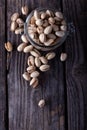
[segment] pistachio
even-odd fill
[[[23,27],[24,25],[24,21],[20,18],[19,17],[16,21],[19,26],[19,27]]]
[[[54,52],[48,52],[50,53],[46,54],[46,58],[49,60],[53,59],[56,55]]]
[[[41,26],[46,27],[47,27],[49,23],[47,22],[49,21],[45,20],[43,21],[43,25]]]
[[[62,25],[66,25],[66,21],[64,20],[62,20],[61,23]]]
[[[11,24],[11,31],[15,31],[16,27],[17,29],[17,24],[14,20]]]
[[[29,34],[32,39],[36,38],[35,39],[37,38],[37,34],[33,32]]]
[[[23,51],[25,53],[29,53],[33,48],[33,46],[31,45],[29,45],[25,47]]]
[[[50,66],[51,65],[41,65],[40,68],[41,71],[44,72],[49,70]]]
[[[35,78],[39,76],[39,72],[37,71],[32,72],[30,75],[32,78]]]
[[[27,15],[29,11],[28,8],[28,6],[23,6],[21,9],[23,15]]]
[[[16,28],[15,30],[15,34],[22,34],[20,33],[24,32],[24,28]]]
[[[18,53],[19,52],[23,51],[27,44],[25,43],[21,43],[17,48]]]
[[[56,22],[56,24],[60,24],[61,20],[60,18],[56,17],[54,17],[54,18]]]
[[[50,16],[52,15],[52,12],[49,10],[47,10],[46,13],[49,17]]]
[[[31,87],[36,88],[38,85],[38,79],[36,78],[32,78],[30,82],[30,86],[33,86]]]
[[[40,51],[38,51],[38,50],[34,48],[33,50],[39,55],[40,58],[41,55]]]
[[[55,35],[51,33],[52,34],[48,34],[47,37],[47,38],[52,39],[54,39],[55,41],[56,37]]]
[[[54,39],[49,39],[45,42],[44,43],[45,46],[50,46],[54,41]]]
[[[39,58],[37,56],[35,59],[35,63],[36,67],[40,67],[41,66],[41,62]]]
[[[56,36],[61,37],[62,37],[66,34],[65,33],[64,31],[59,31],[55,32]]]
[[[58,26],[54,24],[55,25],[52,25],[53,32],[54,31],[59,31],[59,27]]]
[[[41,19],[45,19],[46,17],[46,13],[44,11],[41,15]]]
[[[53,17],[49,17],[48,22],[49,20],[49,24],[54,24],[55,23],[55,19]]]
[[[9,52],[11,52],[13,49],[12,43],[8,41],[9,42],[5,43],[5,49]]]
[[[25,34],[24,33],[21,37],[21,39],[24,43],[28,43],[28,42],[27,38]]]
[[[31,33],[35,33],[37,30],[37,28],[35,27],[28,27],[28,32]]]
[[[43,99],[41,99],[38,104],[39,107],[41,108],[45,106],[45,100]]]
[[[40,39],[35,39],[34,37],[33,41],[39,44],[41,44],[39,40]]]
[[[39,19],[40,17],[40,15],[38,11],[36,9],[34,12],[34,16],[35,20]]]
[[[37,32],[40,34],[43,33],[44,30],[42,26],[38,26],[37,28]]]
[[[33,73],[31,72],[35,71],[36,67],[34,66],[29,66],[28,68],[27,66],[27,72],[29,73]]]
[[[30,51],[30,54],[35,57],[39,57],[39,54],[38,53],[34,51]]]
[[[43,64],[47,64],[48,62],[48,60],[43,56],[38,58],[40,59],[40,60]]]
[[[43,33],[39,35],[39,38],[40,42],[44,43],[45,41],[46,43],[46,35]]]
[[[67,30],[67,26],[66,25],[62,25],[61,27],[60,25],[60,29],[63,31],[66,31]]]
[[[30,76],[28,72],[24,72],[24,74],[22,75],[25,80],[28,81],[30,80]]]
[[[43,24],[43,20],[42,19],[38,19],[37,21],[36,19],[36,24],[37,26],[41,26]]]
[[[50,34],[52,31],[52,26],[47,26],[44,30],[44,34]]]
[[[31,25],[34,25],[35,23],[35,18],[36,17],[32,16],[30,22]]]
[[[55,15],[57,17],[60,19],[63,19],[63,14],[60,12],[56,12]]]
[[[65,53],[61,53],[60,58],[61,61],[65,61],[67,58],[67,54]]]
[[[11,17],[11,21],[16,21],[19,16],[19,13],[14,13]]]
[[[33,56],[29,56],[28,59],[28,61],[27,62],[29,66],[34,66],[34,57]]]

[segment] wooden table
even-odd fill
[[[50,1],[44,0],[0,0],[0,130],[87,130],[87,54],[87,42],[86,38],[87,30],[87,0],[48,0]],[[21,6],[28,4],[30,11],[38,7],[44,7],[48,6],[53,7],[62,10],[69,23],[70,30],[70,34],[64,44],[56,50],[57,54],[55,59],[50,63],[52,68],[48,72],[41,75],[40,80],[40,86],[36,89],[32,89],[26,81],[22,78],[22,74],[25,70],[26,66],[26,60],[28,55],[24,55],[23,53],[18,53],[16,50],[17,45],[21,43],[20,36],[15,36],[14,33],[10,32],[10,18],[13,13],[17,11],[17,12],[21,13]],[[5,51],[4,44],[7,40],[13,43],[14,49],[10,55]],[[61,52],[66,52],[68,55],[67,61],[62,63],[59,59]],[[46,104],[44,108],[40,109],[37,104],[42,97],[46,100]]]

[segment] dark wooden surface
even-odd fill
[[[87,28],[87,0],[48,0],[50,1],[44,0],[0,0],[0,130],[87,130],[87,54],[86,56],[87,50],[86,34]],[[41,75],[40,80],[40,84],[37,89],[33,89],[30,87],[28,82],[24,81],[21,75],[25,71],[26,65],[26,60],[29,55],[19,54],[16,50],[17,45],[21,43],[20,36],[15,36],[10,30],[10,18],[12,14],[17,11],[21,13],[21,6],[25,5],[26,3],[29,7],[30,11],[38,7],[44,7],[49,6],[54,8],[54,7],[62,11],[65,15],[67,19],[70,26],[68,27],[72,27],[70,34],[64,44],[56,50],[57,55],[55,59],[50,63],[52,68],[48,72]],[[10,55],[5,51],[4,46],[4,42],[11,41],[14,47],[13,51]],[[59,58],[62,51],[66,52],[68,55],[67,61],[64,63],[61,62]],[[43,97],[46,101],[46,105],[42,110],[37,106],[38,102]]]

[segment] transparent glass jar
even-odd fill
[[[62,45],[66,38],[68,34],[68,32],[66,29],[65,33],[66,34],[62,37],[55,40],[54,44],[50,45],[51,46],[46,46],[42,44],[39,44],[34,41],[33,40],[30,36],[28,32],[28,28],[29,24],[28,26],[30,20],[33,15],[35,10],[37,10],[39,12],[43,11],[43,12],[47,10],[50,10],[54,12],[58,11],[58,10],[47,8],[38,8],[34,10],[33,10],[28,16],[25,22],[24,28],[24,32],[26,35],[29,41],[33,46],[39,50],[44,51],[50,51],[55,49],[61,45]],[[64,20],[66,21],[65,17]],[[38,39],[39,39],[39,38],[38,37]]]

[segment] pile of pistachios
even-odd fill
[[[45,46],[49,46],[54,44],[59,41],[59,39],[63,37],[64,36],[67,29],[67,27],[66,22],[62,13],[57,11],[58,12],[54,12],[50,10],[43,11],[39,11],[35,10],[32,16],[29,20],[28,27],[28,32],[33,41],[34,41],[39,44],[41,44]]]
[[[31,45],[26,36],[24,33],[24,24],[25,20],[23,20],[18,12],[15,12],[11,17],[11,31],[15,33],[16,34],[21,34],[21,43],[18,45],[17,50],[19,52],[24,52],[25,54],[29,54],[27,61],[27,67],[25,71],[22,75],[23,77],[26,81],[30,81],[30,86],[32,86],[34,88],[38,87],[39,83],[39,80],[40,72],[45,72],[49,70],[50,68],[50,66],[49,61],[53,59],[56,55],[55,52],[47,52],[46,54],[42,55],[40,51],[36,49],[33,45]],[[66,23],[64,19],[63,14],[60,12],[55,12],[55,13],[49,10],[47,10],[44,12],[39,12],[36,10],[35,10],[33,15],[30,20],[29,23],[28,31],[30,36],[33,40],[39,44],[44,44],[45,46],[49,46],[53,44],[55,40],[56,39],[64,36],[67,28]],[[13,50],[13,46],[12,46],[11,42],[7,41],[9,42],[5,43],[5,47],[8,52],[10,52]],[[27,6],[23,6],[21,9],[22,13],[22,15],[26,15],[26,17],[29,13],[29,10]],[[67,54],[65,53],[61,53],[60,59],[61,61],[65,61],[67,57]],[[43,107],[45,104],[45,100],[43,99],[41,99],[38,104],[39,107]]]

